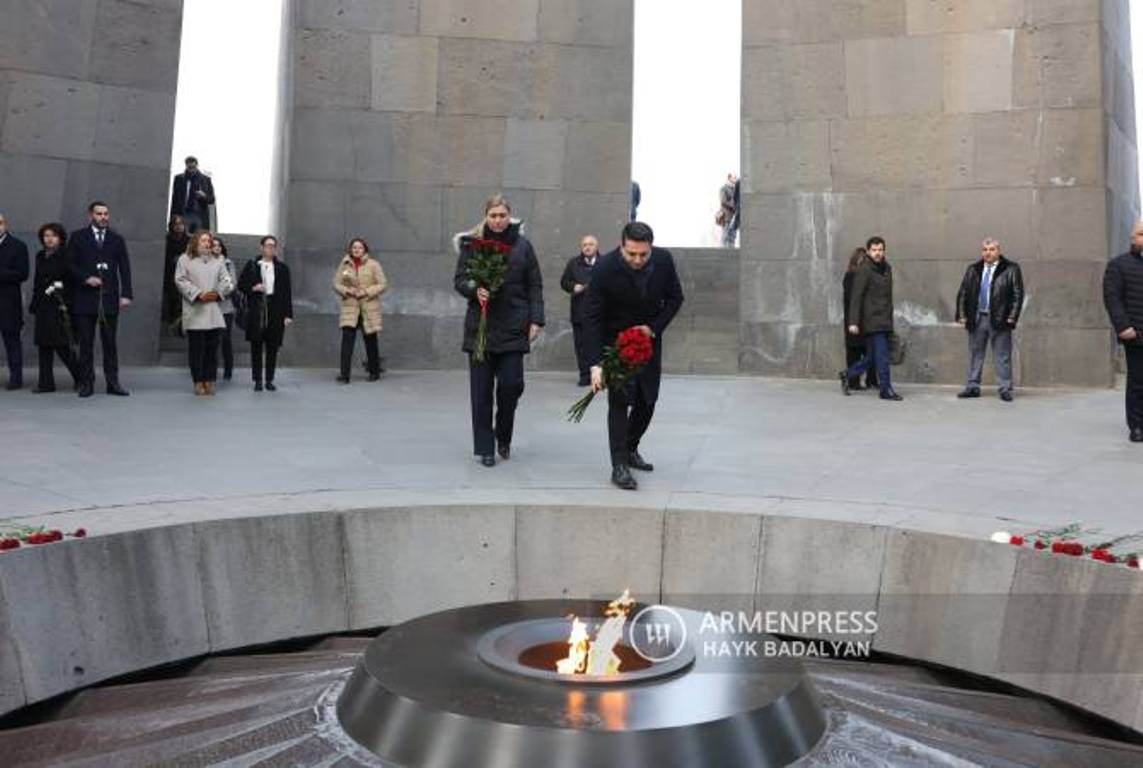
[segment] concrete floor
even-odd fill
[[[297,497],[341,507],[377,503],[546,499],[569,503],[696,505],[759,512],[782,504],[780,513],[885,523],[975,536],[1003,526],[1014,530],[1078,520],[1112,534],[1140,529],[1142,447],[1126,441],[1120,391],[1023,390],[1010,406],[990,394],[978,401],[957,401],[953,388],[906,386],[904,403],[884,403],[870,393],[843,398],[833,383],[749,378],[672,377],[665,380],[658,413],[642,449],[657,471],[638,476],[643,486],[637,495],[610,489],[605,434],[606,401],[597,400],[582,424],[566,423],[563,413],[581,392],[568,374],[530,374],[519,412],[512,460],[486,470],[471,455],[466,375],[460,372],[394,373],[375,384],[337,385],[330,371],[288,370],[279,374],[279,392],[255,394],[245,379],[222,385],[214,399],[195,398],[183,369],[137,369],[121,377],[133,396],[82,401],[71,394],[0,393],[0,431],[6,451],[0,466],[0,518],[65,526],[99,519],[107,529],[145,526],[182,502],[182,519],[194,518],[205,503],[213,516]]]

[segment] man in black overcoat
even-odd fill
[[[587,287],[590,283],[592,270],[598,257],[598,239],[593,235],[585,235],[581,240],[579,254],[568,261],[560,281],[561,288],[570,295],[570,317],[573,329],[573,338],[579,376],[578,386],[588,386],[590,382],[590,365],[585,355],[583,321]]]
[[[103,369],[108,395],[125,396],[130,394],[119,385],[116,335],[120,310],[131,306],[133,296],[130,263],[127,246],[123,237],[109,227],[110,215],[108,206],[99,200],[88,205],[90,225],[74,232],[68,240],[68,253],[75,289],[72,311],[79,342],[80,397],[90,397],[94,390],[94,340],[98,329],[103,356]]]
[[[636,326],[653,339],[653,359],[624,387],[608,391],[608,428],[612,467],[612,482],[624,490],[635,490],[638,484],[629,470],[651,471],[654,467],[639,454],[638,446],[652,419],[660,387],[662,360],[662,335],[682,305],[684,297],[671,252],[653,246],[653,231],[647,224],[635,221],[624,227],[619,248],[599,258],[595,265],[588,289],[584,320],[586,355],[591,364],[591,384],[594,391],[600,391],[604,385],[602,365],[604,347],[613,345],[618,333]]]
[[[7,218],[0,213],[0,335],[3,339],[9,371],[9,378],[5,389],[16,390],[23,386],[23,359],[21,341],[21,331],[23,324],[23,312],[21,284],[29,278],[29,259],[26,244],[9,233]]]
[[[192,234],[200,229],[211,229],[210,206],[216,203],[212,179],[200,171],[196,157],[190,156],[185,159],[185,173],[175,175],[173,182],[170,209],[168,220],[176,215],[183,218],[187,232]]]

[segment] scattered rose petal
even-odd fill
[[[1009,543],[1014,546],[1023,546],[1025,542],[1024,537],[1016,535],[1012,535],[1009,540]]]

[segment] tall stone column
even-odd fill
[[[70,231],[87,223],[87,203],[97,198],[107,201],[112,211],[112,226],[126,237],[131,251],[136,304],[123,318],[119,334],[121,364],[152,364],[157,358],[165,220],[169,198],[169,174],[182,20],[182,0],[10,0],[4,4],[0,35],[0,205],[18,236],[26,240],[32,253],[37,249],[36,230],[44,222],[61,221]],[[30,349],[31,332],[24,337]]]
[[[898,329],[910,342],[909,360],[895,372],[902,380],[954,383],[962,379],[966,353],[964,331],[953,323],[958,279],[987,235],[1001,239],[1006,254],[1023,265],[1029,296],[1017,343],[1018,381],[1026,385],[1108,385],[1112,379],[1112,346],[1098,286],[1105,261],[1124,245],[1124,234],[1139,208],[1127,0],[1002,0],[951,2],[943,0],[754,0],[744,3],[743,156],[745,201],[741,281],[741,363],[743,370],[782,376],[831,376],[843,365],[841,279],[849,253],[873,234],[885,236],[894,268]]]

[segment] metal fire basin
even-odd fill
[[[343,691],[337,707],[340,724],[353,739],[388,763],[401,768],[704,768],[767,768],[787,765],[809,752],[825,731],[826,721],[811,684],[797,660],[755,658],[729,665],[724,660],[706,659],[694,649],[703,614],[685,610],[674,611],[686,623],[688,638],[671,658],[642,670],[591,679],[580,676],[562,676],[518,664],[518,654],[527,647],[567,637],[572,614],[597,624],[607,604],[601,601],[538,600],[474,606],[431,614],[392,628],[371,644]]]

